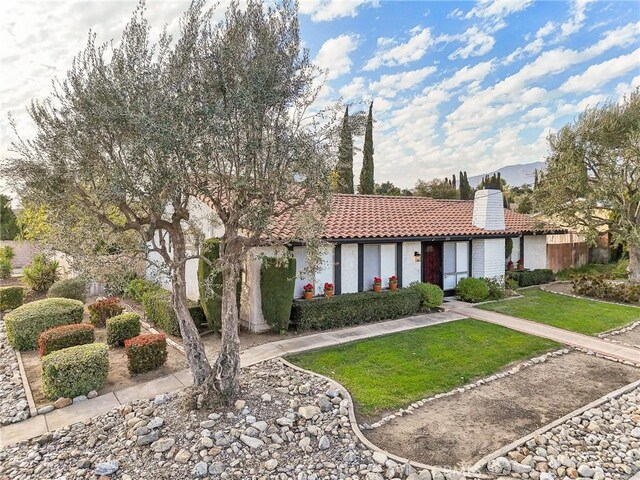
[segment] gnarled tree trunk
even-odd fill
[[[629,280],[632,282],[636,282],[640,283],[640,245],[629,242],[628,246],[629,260]]]

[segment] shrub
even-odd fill
[[[39,335],[38,340],[38,351],[41,357],[47,355],[55,351],[74,346],[93,343],[95,340],[95,331],[94,326],[90,324],[81,323],[79,324],[63,325],[46,330]]]
[[[144,295],[142,302],[146,318],[167,334],[177,336],[181,336],[179,323],[172,304],[171,297],[171,292],[163,289],[149,292]],[[202,310],[197,303],[189,300],[188,305],[189,312],[197,327],[202,323],[203,315]]]
[[[189,299],[188,304],[189,304],[188,309],[190,316],[196,325],[196,326],[200,326],[206,323],[206,318],[203,310],[201,306],[198,302],[193,302]]]
[[[640,302],[640,284],[636,283],[613,281],[607,278],[603,275],[583,275],[573,279],[573,290],[575,294],[601,299],[625,303],[636,303]]]
[[[167,346],[165,334],[144,334],[125,340],[125,349],[128,360],[128,369],[131,374],[136,374],[150,371],[160,367],[166,362],[167,356]]]
[[[74,346],[53,352],[42,358],[42,375],[43,389],[46,396],[51,399],[56,399],[62,397],[72,398],[79,395],[84,395],[91,391],[100,389],[107,377],[109,365],[108,358],[108,348],[106,344],[98,343]]]
[[[96,327],[100,328],[105,326],[107,319],[120,314],[124,311],[124,307],[120,305],[118,297],[113,296],[108,298],[99,299],[94,303],[88,306],[90,317],[90,322]]]
[[[512,278],[507,277],[506,279],[505,277],[505,287],[506,289],[511,291],[515,290],[519,287],[518,282],[518,281]]]
[[[443,290],[437,285],[429,283],[413,282],[408,286],[413,289],[420,295],[421,301],[421,306],[424,308],[432,309],[436,308],[442,304],[444,296]]]
[[[68,279],[56,282],[50,288],[47,294],[47,297],[52,298],[67,298],[79,300],[83,302],[86,300],[87,281],[81,278],[74,278],[72,279]]]
[[[159,285],[151,281],[144,278],[135,278],[128,283],[124,290],[124,295],[138,302],[142,302],[143,296],[148,293],[157,291],[161,289]]]
[[[273,258],[265,258],[261,266],[260,281],[262,312],[265,320],[274,332],[279,333],[283,333],[288,330],[295,286],[296,268],[296,262],[294,258],[290,258],[285,260]]]
[[[139,315],[132,313],[125,313],[123,314],[117,315],[106,320],[107,336],[107,343],[111,346],[123,346],[125,340],[139,335],[141,330],[140,319]]]
[[[484,279],[469,277],[460,280],[457,286],[456,291],[459,298],[463,301],[474,303],[483,301],[489,298],[490,290],[488,284]]]
[[[23,287],[19,286],[9,286],[5,287],[0,287],[0,311],[11,310],[15,309],[22,305],[24,296],[24,291]]]
[[[491,300],[498,300],[504,298],[506,294],[502,279],[497,277],[495,278],[483,278],[489,288],[489,292],[488,299]]]
[[[11,277],[12,269],[12,263],[10,259],[6,258],[0,258],[0,279],[7,279]]]
[[[84,308],[83,303],[77,300],[61,298],[52,298],[31,302],[21,306],[12,311],[5,316],[5,322],[7,338],[13,347],[19,350],[32,350],[37,348],[38,337],[40,333],[50,328],[62,325],[82,323]]]
[[[516,271],[507,272],[507,278],[515,279],[518,283],[519,287],[524,287],[548,283],[553,281],[555,277],[552,271],[548,269],[534,269],[536,270]]]
[[[377,293],[372,291],[340,295],[332,297],[320,297],[310,301],[298,300],[293,301],[292,320],[299,330],[315,329],[320,330],[359,324],[403,317],[415,314],[420,309],[421,297],[414,289],[406,288],[393,291],[384,291]]]
[[[39,254],[33,257],[33,260],[31,264],[23,268],[23,280],[32,290],[40,292],[46,292],[59,278],[58,267],[59,269],[59,263],[54,260],[48,260],[44,254]]]
[[[5,245],[5,246],[0,247],[0,259],[7,259],[11,260],[15,257],[15,253],[14,249],[10,246],[9,245]]]

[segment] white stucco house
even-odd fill
[[[447,292],[453,292],[458,282],[464,277],[504,278],[506,262],[522,259],[527,269],[546,268],[546,234],[556,233],[554,229],[539,226],[529,217],[504,208],[502,194],[499,190],[479,190],[473,200],[444,200],[421,197],[337,194],[333,196],[330,211],[324,222],[323,238],[329,245],[324,253],[323,267],[313,282],[309,278],[296,278],[294,298],[303,297],[303,285],[313,283],[317,294],[322,294],[325,281],[334,284],[335,295],[372,290],[373,277],[381,277],[383,289],[388,287],[388,278],[395,274],[400,287],[419,281],[437,284]],[[241,306],[241,325],[252,331],[260,331],[269,329],[262,316],[259,286],[260,282],[260,259],[256,254],[274,254],[276,250],[267,247],[258,249],[247,260],[244,272],[244,284]],[[193,208],[193,216],[200,218],[205,235],[218,237],[222,233],[211,218],[211,211],[207,205],[198,202]],[[187,266],[187,290],[190,298],[198,300],[197,261],[190,261]],[[305,245],[293,243],[287,246],[295,255],[298,270],[303,271],[307,261]],[[295,226],[286,223],[295,221],[288,217],[275,227],[281,231],[295,231]],[[507,237],[512,239],[513,249],[510,257],[505,259],[505,244]]]

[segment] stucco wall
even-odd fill
[[[524,267],[528,269],[536,269],[547,268],[546,243],[546,235],[541,235],[537,236],[524,236]]]
[[[405,288],[410,283],[416,281],[421,281],[421,262],[414,262],[414,252],[421,252],[421,242],[416,241],[414,242],[403,242],[402,247],[403,265],[402,280],[402,284]]]
[[[491,278],[504,278],[505,268],[505,260],[504,256],[505,250],[505,238],[495,239],[474,239],[472,242],[472,276],[476,277]]]
[[[298,273],[296,279],[294,293],[294,298],[301,298],[304,293],[304,285],[308,283],[314,283],[315,291],[316,294],[324,294],[324,282],[334,283],[334,247],[330,246],[322,253],[322,265],[321,270],[316,274],[315,283],[312,279],[305,276],[301,277],[300,273],[307,265],[306,247],[297,245],[294,249],[294,255],[296,259],[296,267]]]
[[[358,291],[358,244],[342,244],[341,249],[341,293],[354,293]]]
[[[34,255],[38,253],[38,249],[34,243],[27,241],[4,240],[0,242],[0,247],[8,246],[12,248],[15,254],[14,258],[12,260],[13,268],[21,268],[31,263]]]

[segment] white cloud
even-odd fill
[[[436,67],[430,66],[415,70],[411,70],[390,75],[382,75],[380,79],[369,84],[369,90],[383,97],[395,97],[398,92],[404,90],[412,88],[421,83],[427,77],[437,71]]]
[[[349,83],[340,88],[339,92],[341,96],[348,100],[361,97],[366,90],[365,79],[364,77],[359,76],[353,78]]]
[[[454,60],[452,59],[460,58],[465,59],[471,57],[481,56],[491,51],[495,43],[495,39],[491,35],[475,26],[470,28],[456,38],[467,43],[465,46],[459,48],[449,55],[449,59]]]
[[[581,29],[586,19],[586,10],[588,4],[595,0],[573,0],[571,11],[572,17],[567,21],[561,24],[560,29],[562,35],[567,36],[577,32]]]
[[[480,0],[465,16],[466,20],[475,17],[485,18],[496,17],[503,18],[514,13],[524,10],[532,4],[534,0]]]
[[[345,74],[350,72],[352,62],[350,55],[358,46],[358,39],[356,35],[341,34],[340,36],[328,39],[321,47],[317,55],[314,60],[314,64],[327,71],[327,80],[335,79]]]
[[[561,85],[560,90],[567,92],[585,92],[592,91],[623,75],[640,69],[640,48],[633,52],[606,61],[598,64],[592,65],[580,74],[572,76]]]
[[[494,68],[494,60],[485,61],[472,66],[468,65],[456,71],[454,75],[440,83],[439,87],[448,90],[455,88],[465,83],[471,82],[471,83],[476,84],[482,81]]]
[[[429,28],[424,28],[414,32],[407,42],[391,46],[392,42],[385,41],[375,53],[373,57],[367,61],[363,69],[366,71],[371,71],[383,66],[390,66],[401,65],[421,59],[425,54],[430,46],[434,44]]]
[[[334,20],[334,19],[348,16],[355,17],[359,7],[365,4],[370,4],[377,6],[378,0],[300,0],[299,9],[302,14],[310,15],[313,21],[317,22]]]

